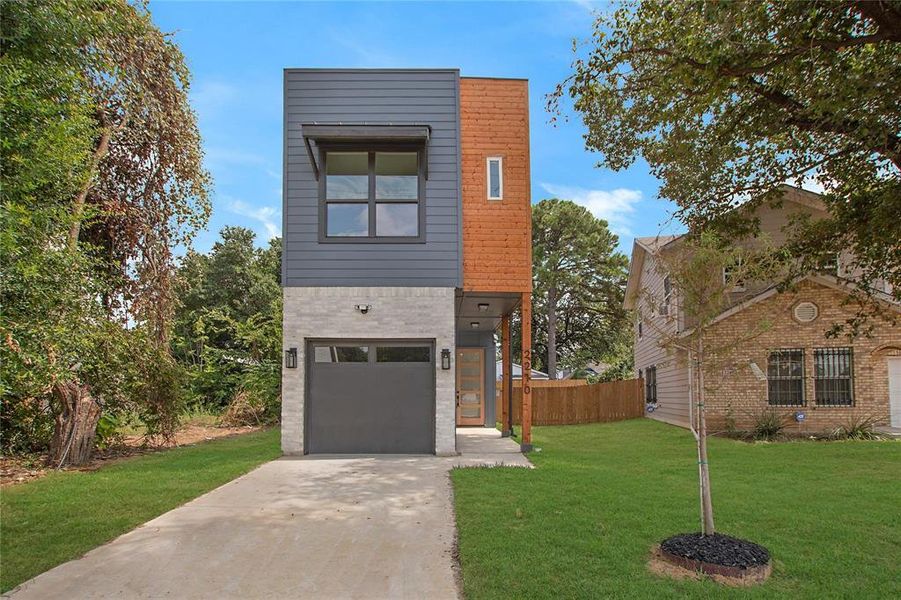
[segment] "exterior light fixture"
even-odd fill
[[[479,326],[479,322],[475,321],[474,321],[470,323],[470,327],[473,329],[478,329],[480,325]]]
[[[482,312],[487,312],[489,307],[489,303],[479,303],[477,306],[479,311]]]
[[[285,350],[285,368],[288,368],[292,369],[297,368],[297,347],[293,347]]]
[[[372,305],[366,304],[357,304],[356,306],[355,304],[355,309],[364,315],[367,314],[372,307]]]
[[[441,366],[442,370],[448,370],[451,368],[450,357],[450,349],[441,349]]]

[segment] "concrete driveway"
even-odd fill
[[[57,598],[458,598],[453,550],[455,534],[448,469],[456,465],[505,465],[530,466],[512,441],[500,438],[490,429],[458,431],[459,458],[440,458],[428,456],[377,456],[284,458],[273,461],[74,560],[59,566],[21,585],[10,594],[15,600]]]

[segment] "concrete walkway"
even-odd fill
[[[530,466],[515,443],[490,429],[462,429],[458,431],[458,457],[443,458],[428,456],[323,456],[279,459],[157,518],[82,557],[59,566],[21,585],[9,594],[16,600],[58,598],[411,598],[458,598],[453,550],[455,533],[448,470],[454,466]]]

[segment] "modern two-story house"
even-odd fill
[[[282,445],[284,453],[456,453],[456,426],[495,426],[496,345],[495,334],[501,332],[505,365],[510,365],[510,316],[519,309],[529,324],[531,281],[531,221],[529,163],[528,82],[520,79],[463,78],[457,69],[395,70],[287,69],[284,74],[283,293],[285,362],[283,366]],[[523,354],[529,359],[530,332],[523,335]],[[501,382],[510,388],[509,373]]]
[[[853,339],[827,337],[831,323],[842,322],[854,314],[855,307],[845,302],[855,279],[848,256],[837,256],[834,262],[798,281],[792,288],[781,292],[773,282],[734,282],[728,307],[713,324],[710,335],[737,338],[763,321],[769,324],[760,336],[734,352],[734,371],[724,378],[709,373],[708,381],[722,379],[723,383],[704,390],[709,425],[714,429],[751,429],[762,411],[778,411],[794,433],[813,433],[848,424],[853,419],[873,419],[881,424],[901,427],[901,325],[878,319],[872,335]],[[626,307],[635,310],[634,353],[636,375],[645,381],[645,392],[651,418],[687,427],[691,417],[691,390],[694,380],[688,360],[661,347],[660,339],[692,327],[680,305],[679,293],[659,265],[661,256],[678,249],[684,236],[663,236],[635,239],[626,294]],[[754,213],[760,224],[760,237],[734,243],[753,246],[760,238],[777,247],[786,241],[786,227],[794,215],[804,214],[813,219],[827,215],[818,194],[784,185],[782,206],[762,206]],[[901,310],[882,281],[874,292],[888,313],[900,316]],[[729,273],[716,274],[728,282]]]

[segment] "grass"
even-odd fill
[[[713,501],[719,531],[761,543],[771,551],[775,569],[769,581],[755,588],[724,588],[710,581],[677,581],[655,577],[645,568],[651,546],[674,534],[699,530],[697,469],[693,439],[687,431],[643,418],[619,423],[558,427],[535,427],[533,442],[543,450],[530,456],[537,468],[531,471],[511,469],[461,469],[453,472],[464,594],[469,599],[498,598],[828,598],[901,597],[901,509],[901,442],[798,442],[779,444],[752,444],[714,437],[710,445]]]
[[[53,473],[33,482],[5,488],[0,495],[0,591],[5,591],[59,564],[75,558],[157,516],[229,481],[280,455],[277,428],[264,431],[216,440],[125,460],[92,472],[67,472]]]

